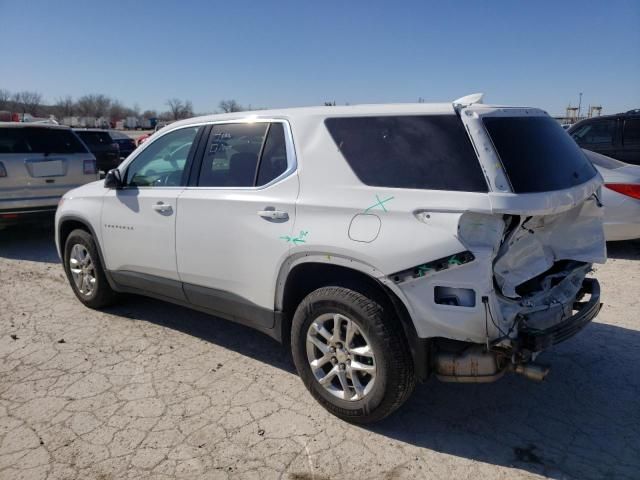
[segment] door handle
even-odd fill
[[[287,212],[273,209],[266,209],[256,212],[261,217],[270,220],[286,220],[290,217]]]
[[[159,213],[171,213],[173,207],[169,204],[165,204],[164,202],[158,202],[152,206],[153,209]]]

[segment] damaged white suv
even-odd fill
[[[194,308],[257,328],[290,346],[295,364],[307,388],[324,407],[341,418],[361,423],[379,420],[398,408],[411,393],[416,382],[432,375],[446,382],[489,382],[510,371],[541,380],[548,370],[532,362],[538,353],[576,333],[597,315],[600,307],[598,282],[586,276],[594,262],[606,261],[599,192],[602,180],[580,149],[555,120],[539,109],[482,105],[476,95],[445,104],[385,105],[310,108],[216,115],[175,122],[159,132],[104,179],[66,193],[56,213],[56,241],[72,290],[85,305],[99,309],[116,299],[118,292],[142,294]]]

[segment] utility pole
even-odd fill
[[[582,97],[583,93],[581,91],[579,94],[578,117],[578,121],[580,119],[581,111],[581,105]]]

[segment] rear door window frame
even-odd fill
[[[292,174],[297,171],[297,159],[293,136],[290,124],[287,119],[277,118],[240,118],[235,119],[207,122],[207,129],[202,132],[199,145],[190,170],[188,181],[186,186],[191,189],[192,188],[214,190],[262,190],[280,182]],[[282,123],[284,132],[287,162],[287,168],[281,174],[264,185],[256,186],[202,186],[198,185],[199,178],[206,151],[211,130],[217,125],[234,124],[242,124],[244,123]],[[259,167],[260,159],[258,159],[257,171]]]

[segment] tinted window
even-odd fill
[[[636,145],[640,144],[640,118],[636,119],[629,119],[625,120],[624,124],[623,135],[623,143],[626,145]]]
[[[26,139],[24,132],[25,128],[0,128],[0,153],[31,153],[31,149]]]
[[[29,127],[23,128],[0,128],[0,153],[31,153],[62,154],[87,153],[86,149],[74,134],[69,129]]]
[[[130,186],[161,187],[183,185],[183,176],[188,156],[199,127],[189,127],[176,130],[160,137],[151,142],[133,161],[126,170],[126,184]]]
[[[363,183],[373,186],[405,188],[486,192],[487,186],[479,163],[462,122],[456,115],[439,115],[435,116],[398,116],[374,117],[330,118],[325,123],[333,139],[354,172]]]
[[[613,143],[615,131],[615,119],[609,119],[607,120],[602,120],[590,121],[578,126],[571,132],[571,136],[581,145],[610,145]]]
[[[76,132],[80,137],[83,141],[89,145],[96,146],[110,145],[114,142],[108,132],[84,131],[80,130]]]
[[[287,168],[286,148],[284,131],[284,127],[282,123],[272,123],[269,128],[266,141],[265,141],[259,167],[256,185],[259,186],[265,185],[285,172]]]
[[[535,117],[485,117],[483,120],[512,185],[515,193],[527,193],[565,189],[585,182],[595,176],[596,170],[587,159],[582,151],[571,138],[553,118],[544,116]]]
[[[214,125],[211,130],[204,155],[198,182],[198,186],[233,187],[243,187],[254,186],[256,169],[269,123],[231,123]]]

